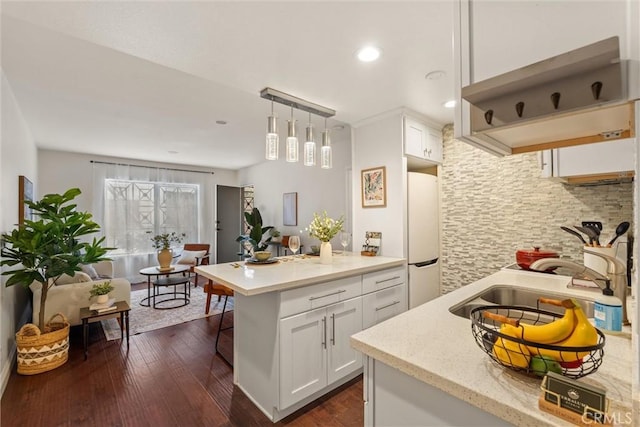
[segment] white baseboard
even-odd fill
[[[15,340],[9,340],[11,347],[9,350],[9,355],[2,367],[2,369],[0,372],[0,396],[3,395],[9,380],[11,373],[16,362],[16,355],[17,349],[16,345]],[[29,304],[22,314],[21,318],[19,322],[20,327],[31,320],[31,309]]]

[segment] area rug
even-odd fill
[[[218,314],[222,312],[224,301],[224,297],[218,302],[216,295],[213,294],[209,314],[205,316],[205,311],[206,295],[203,291],[202,286],[191,289],[190,303],[186,306],[164,310],[154,309],[150,307],[144,307],[140,305],[140,301],[147,296],[147,290],[144,289],[131,292],[130,331],[130,335],[134,335],[206,317]],[[101,321],[102,326],[107,340],[120,339],[120,327],[116,319],[114,318]],[[229,297],[225,311],[233,310],[233,297]],[[162,305],[169,306],[170,302]]]

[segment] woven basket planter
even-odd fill
[[[65,316],[61,313],[57,313],[46,323],[44,334],[35,324],[26,324],[16,333],[17,353],[17,370],[18,374],[27,375],[33,375],[46,372],[54,369],[64,364],[68,360],[69,340],[69,333],[70,325]]]

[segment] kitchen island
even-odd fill
[[[570,277],[520,271],[502,270],[490,276],[456,290],[352,336],[352,346],[366,355],[364,365],[365,425],[436,425],[440,426],[451,425],[495,426],[504,425],[531,426],[567,426],[574,425],[538,409],[541,380],[514,372],[493,362],[485,352],[478,347],[472,335],[470,320],[450,313],[450,308],[468,300],[490,287],[503,285],[594,300],[597,295],[594,291],[567,288]],[[632,355],[630,334],[628,329],[621,335],[606,334],[603,363],[597,371],[578,380],[605,389],[610,400],[610,414],[622,425],[637,425],[637,417],[632,422]]]
[[[280,257],[276,263],[262,265],[239,262],[195,267],[197,273],[234,290],[234,382],[274,423],[362,373],[362,354],[350,348],[351,335],[407,310],[406,259],[383,257],[365,257],[354,254],[334,255],[331,264],[320,264],[319,258],[310,256]]]

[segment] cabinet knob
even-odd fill
[[[515,107],[518,117],[520,117],[520,119],[523,115],[523,112],[525,104],[525,103],[521,101],[517,103],[516,103]]]
[[[599,81],[595,81],[591,86],[592,93],[594,100],[599,100],[601,92],[603,85],[603,83]]]
[[[484,115],[486,123],[490,125],[492,124],[493,112],[494,114],[493,110],[487,110]]]
[[[551,94],[551,100],[554,107],[557,110],[559,106],[559,102],[561,95],[559,92],[553,92],[555,93]]]

